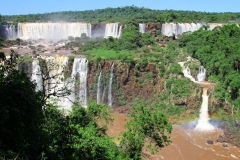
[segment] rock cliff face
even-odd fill
[[[128,106],[136,103],[141,101],[141,100],[145,101],[149,101],[160,102],[159,95],[169,91],[170,88],[166,87],[164,78],[160,76],[160,75],[155,64],[149,64],[143,68],[140,67],[135,64],[130,66],[124,63],[113,62],[115,65],[114,68],[113,91],[112,89],[113,99],[113,107]],[[88,78],[88,87],[89,101],[93,100],[96,101],[97,97],[98,84],[100,73],[101,71],[101,87],[100,96],[102,100],[101,102],[107,104],[108,100],[107,97],[109,85],[110,69],[113,63],[109,61],[104,61],[98,64],[91,62],[89,63]],[[196,108],[199,107],[199,103],[201,100],[201,93],[196,91],[198,89],[193,87],[191,92],[194,93],[189,97],[183,100],[176,99],[171,102],[174,105],[184,106],[192,108]]]
[[[162,24],[156,23],[147,23],[146,25],[146,29],[147,31],[152,30],[161,30]]]
[[[172,86],[169,87],[168,83],[172,76],[168,77],[162,77],[158,68],[157,64],[149,63],[142,67],[135,61],[130,65],[122,62],[116,61],[103,61],[99,62],[93,61],[89,61],[87,65],[87,74],[83,75],[79,74],[80,78],[82,76],[87,76],[85,85],[86,95],[86,103],[88,104],[92,101],[108,105],[112,107],[129,106],[138,105],[141,101],[149,103],[150,106],[154,103],[158,103],[163,102],[167,105],[174,105],[178,106],[191,108],[195,110],[199,108],[201,100],[201,91],[198,87],[189,85],[187,86],[190,91],[190,96],[178,96],[171,93]],[[66,64],[66,69],[63,74],[65,80],[72,77],[74,68],[75,61],[80,58],[70,59],[69,60],[67,56],[68,61]],[[30,78],[33,75],[32,70],[34,70],[30,63],[21,62],[18,66],[19,70],[22,71],[27,72]],[[45,59],[39,59],[39,63],[42,68],[42,71],[46,76],[48,67]],[[174,78],[174,83],[184,78],[182,75],[178,75],[178,76]],[[58,57],[51,59],[66,59],[66,57]],[[78,83],[80,88],[84,84]],[[51,71],[55,73],[57,71]],[[164,99],[162,95],[164,95]]]

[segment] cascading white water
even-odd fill
[[[188,75],[191,75],[191,71],[189,67],[187,66],[186,68]]]
[[[49,57],[46,57],[47,66],[49,71],[49,76],[55,78],[51,78],[48,83],[50,84],[48,86],[50,90],[50,93],[57,92],[61,91],[62,89],[62,88],[66,87],[64,79],[64,70],[66,67],[68,63],[68,59],[70,58],[63,56],[54,56]]]
[[[81,34],[85,32],[88,37],[91,37],[91,24],[89,23],[85,23],[77,22],[75,23],[18,23],[18,38],[25,39],[37,39],[41,38],[46,39],[55,39],[53,40],[67,39],[69,35],[70,36],[77,37],[81,37]]]
[[[101,104],[102,103],[101,98],[101,92],[102,88],[101,83],[102,71],[101,69],[99,76],[98,77],[97,90],[97,104]]]
[[[57,56],[51,57],[53,56],[49,57],[40,57],[45,60],[47,65],[48,71],[49,71],[48,76],[51,77],[46,83],[45,81],[45,86],[46,92],[50,93],[56,93],[61,96],[50,96],[55,99],[52,99],[48,101],[58,104],[57,105],[61,107],[59,108],[63,108],[66,110],[71,110],[71,107],[74,102],[78,102],[82,105],[81,106],[86,108],[87,106],[87,81],[88,65],[88,61],[84,58],[75,58],[74,60],[71,77],[66,79],[64,75],[64,69],[67,67],[68,63],[68,57],[61,56]],[[42,90],[42,75],[41,70],[38,59],[34,59],[32,63],[32,75],[31,80],[35,82],[36,82],[36,90]],[[66,90],[71,91],[71,95],[66,95]]]
[[[204,24],[202,23],[165,23],[161,25],[163,26],[162,27],[161,32],[162,34],[167,36],[171,36],[175,35],[176,38],[178,38],[178,36],[183,34],[185,32],[193,32],[200,29]],[[218,23],[209,23],[205,25],[209,25],[209,30],[211,30],[218,26],[222,26],[224,24]]]
[[[5,29],[5,33],[7,37],[5,38],[10,39],[15,39],[17,35],[16,34],[15,26],[11,24],[7,24],[9,25],[4,25]]]
[[[39,64],[39,60],[37,59],[33,59],[32,66],[32,71],[31,82],[32,80],[35,84],[36,82],[36,90],[38,91],[43,89],[42,86],[43,88],[42,83],[43,83],[42,80],[42,76],[41,69]]]
[[[81,106],[86,108],[87,106],[87,80],[88,66],[88,62],[86,58],[75,58],[74,60],[72,72],[72,77],[76,78],[76,76],[79,76],[79,90],[77,94],[77,99],[74,100],[77,101],[81,104]]]
[[[209,26],[209,30],[212,30],[216,27],[220,27],[224,25],[220,23],[210,23],[208,24]]]
[[[142,23],[140,23],[139,26],[139,30],[141,33],[145,33],[146,31],[146,24]]]
[[[112,95],[112,90],[113,76],[114,67],[114,63],[113,63],[110,70],[110,77],[109,81],[108,96],[108,105],[111,106],[112,106],[112,98],[113,100]]]
[[[48,71],[49,72],[48,75],[50,79],[47,79],[49,80],[45,82],[44,87],[46,91],[47,92],[51,94],[53,93],[57,93],[56,94],[55,96],[51,96],[51,98],[49,101],[52,103],[57,103],[55,104],[61,107],[59,108],[63,108],[66,110],[71,110],[72,103],[75,101],[68,97],[71,97],[66,95],[66,89],[71,90],[74,85],[70,79],[65,79],[64,72],[64,71],[68,64],[68,59],[70,58],[63,56],[53,56],[49,57],[40,57],[45,60],[47,65]]]
[[[190,68],[187,66],[185,69],[184,64],[184,62],[178,62],[178,63],[183,69],[183,71],[184,77],[190,78],[189,79],[194,82],[197,81],[192,77]]]
[[[105,32],[104,38],[107,38],[111,36],[114,38],[119,38],[121,36],[122,32],[122,25],[119,26],[119,23],[108,23],[107,25],[106,23]]]
[[[117,39],[118,38],[120,38],[122,34],[122,27],[124,26],[120,25],[118,35]]]
[[[166,23],[162,25],[162,31],[161,29],[162,34],[167,36],[171,36],[175,35],[176,37],[177,39],[178,37],[178,36],[185,32],[189,32],[187,31],[193,32],[201,28],[202,26],[202,24],[200,23]]]
[[[209,122],[210,119],[208,113],[208,101],[207,88],[203,88],[202,100],[202,104],[200,110],[199,118],[198,123],[195,129],[198,130],[213,130],[214,128]]]
[[[197,80],[200,81],[205,81],[206,77],[206,69],[202,66],[200,66],[199,69],[199,73],[197,75]]]
[[[209,118],[210,120],[208,113],[208,101],[207,88],[203,88],[202,101],[202,105],[201,105],[199,118],[197,126],[196,125],[195,129],[200,130],[213,130],[214,128],[209,122]],[[188,66],[185,69],[184,64],[186,62],[178,62],[179,65],[183,68],[183,72],[184,76],[188,78],[192,81],[196,83],[203,83],[197,81],[191,76],[191,72]],[[201,65],[200,69],[202,67]]]

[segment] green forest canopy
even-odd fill
[[[192,11],[168,10],[154,10],[142,7],[141,8],[134,6],[127,6],[125,7],[111,8],[91,10],[81,11],[68,11],[56,12],[40,14],[16,15],[8,16],[3,16],[5,21],[21,22],[52,21],[60,21],[75,22],[79,21],[95,23],[106,22],[120,22],[124,23],[130,21],[146,23],[147,22],[162,22],[160,23],[167,22],[227,22],[231,21],[240,22],[240,12],[236,13],[227,12],[221,13],[200,12]]]

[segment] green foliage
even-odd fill
[[[146,68],[148,64],[148,59],[144,58],[142,59],[141,59],[139,63],[136,65],[141,68]]]
[[[62,113],[53,106],[48,106],[45,113],[46,115],[45,124],[43,125],[43,129],[48,135],[47,140],[49,145],[46,153],[50,159],[88,159],[113,159],[118,156],[118,149],[111,139],[106,134],[106,126],[112,120],[110,116],[109,107],[92,103],[87,110],[83,108],[78,105],[74,105],[71,112],[67,116]],[[101,127],[97,124],[100,123]]]
[[[143,48],[143,52],[146,53],[150,53],[150,49],[148,47],[144,47],[146,48]]]
[[[240,76],[239,72],[240,64],[240,42],[239,40],[240,30],[238,26],[234,24],[230,25],[225,25],[222,27],[217,27],[211,31],[205,30],[199,30],[191,34],[187,35],[183,35],[179,40],[179,46],[186,48],[188,53],[189,53],[195,58],[199,59],[202,64],[206,68],[209,78],[215,82],[217,82],[217,86],[215,91],[217,96],[214,98],[220,99],[224,104],[225,100],[230,101],[236,101],[236,100],[240,102],[240,80],[239,82]]]
[[[150,73],[146,73],[146,79],[148,80],[152,80],[153,79],[155,75],[151,72]]]
[[[17,64],[18,55],[12,50],[10,59],[3,58],[2,60],[4,63],[0,65],[0,94],[3,96],[0,96],[0,107],[1,105],[0,114],[0,149],[1,147],[0,155],[10,159],[14,156],[24,157],[24,159],[34,159],[39,156],[42,151],[41,149],[43,138],[41,129],[41,125],[43,121],[42,105],[43,107],[44,103],[42,100],[42,96],[41,92],[35,92],[35,86],[30,80],[25,73],[17,71],[15,68]]]
[[[135,65],[135,60],[134,62],[133,56],[121,56],[119,57],[121,62],[124,63],[126,63],[128,66],[130,68]]]
[[[142,7],[141,8],[134,6],[128,6],[124,7],[110,8],[93,10],[79,11],[72,11],[56,12],[40,14],[17,15],[15,16],[2,16],[6,21],[23,22],[46,21],[54,21],[85,22],[90,22],[94,23],[107,22],[121,22],[126,23],[130,20],[133,20],[138,23],[149,22],[157,22],[161,23],[166,22],[224,22],[238,20],[239,22],[240,17],[240,13],[231,13],[227,12],[223,13],[196,12],[196,11],[162,10],[153,10]]]
[[[153,37],[148,33],[144,33],[143,35],[142,33],[142,44],[145,45],[151,45],[155,44],[155,41]]]
[[[97,49],[92,49],[94,50],[89,50],[83,53],[88,56],[89,60],[90,59],[94,58],[99,60],[102,59],[109,59],[116,60],[120,58],[118,57],[127,57],[133,55],[133,52],[127,51],[125,50],[117,52],[113,50]]]
[[[72,36],[68,36],[68,40],[73,41],[74,39],[74,37]]]
[[[4,38],[3,40],[0,36],[0,50],[3,46],[4,48]]]
[[[31,64],[33,60],[34,59],[29,56],[20,56],[18,60],[17,58],[17,62],[20,63],[24,62],[28,64]]]
[[[158,151],[158,149],[170,144],[170,142],[171,142],[169,138],[166,134],[170,134],[172,130],[172,125],[168,122],[167,118],[161,111],[157,110],[150,110],[150,108],[144,107],[142,106],[144,105],[138,105],[137,107],[133,107],[133,109],[131,115],[133,119],[127,122],[126,126],[127,130],[127,131],[123,133],[122,138],[120,145],[124,152],[124,156],[135,159],[141,159],[141,155],[142,149],[144,145],[146,139],[149,143],[148,148],[151,149],[152,155],[153,153]]]
[[[173,76],[173,74],[178,75],[182,75],[182,69],[180,65],[176,63],[172,63],[174,64],[171,64],[170,69],[167,70],[166,75],[172,74]]]
[[[174,78],[170,78],[169,80],[168,78],[166,85],[168,89],[171,94],[175,94],[174,95],[177,99],[186,98],[190,96],[191,86],[189,85],[190,81],[189,79],[183,78],[185,79]]]
[[[73,61],[75,57],[73,56],[69,56],[69,61]]]

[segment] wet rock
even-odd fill
[[[211,140],[207,140],[207,144],[212,144],[215,143]]]
[[[235,135],[232,135],[228,138],[233,139],[235,138]]]
[[[222,147],[227,148],[229,146],[227,144],[223,144]]]

